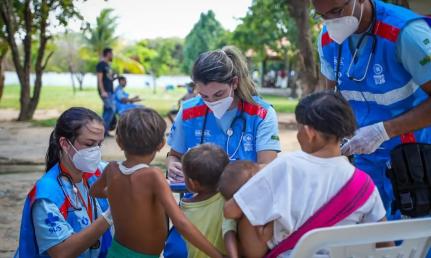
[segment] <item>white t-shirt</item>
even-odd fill
[[[331,199],[345,184],[351,177],[355,169],[344,156],[329,158],[320,158],[301,151],[282,154],[253,177],[233,196],[235,200],[252,225],[264,225],[274,220],[274,229],[273,238],[267,245],[272,248],[286,238],[297,229],[321,207]],[[373,193],[365,204],[344,220],[336,225],[342,225],[371,222],[375,222],[383,218],[386,212],[377,189]]]

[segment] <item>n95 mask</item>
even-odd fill
[[[356,31],[357,31],[363,14],[363,4],[361,4],[361,11],[359,19],[353,15],[355,8],[356,4],[356,0],[355,0],[352,11],[352,15],[332,19],[324,20],[324,22],[328,31],[330,38],[334,40],[336,43],[341,44]]]

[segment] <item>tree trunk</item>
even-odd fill
[[[0,67],[0,71],[1,69],[0,74],[0,102],[1,100],[3,95],[4,87],[4,83],[5,79],[4,72],[2,67]],[[2,66],[1,63],[0,66]]]
[[[156,83],[157,78],[155,74],[155,73],[152,72],[151,75],[152,75],[153,83],[153,94],[156,94],[156,86],[157,88]]]
[[[42,0],[39,7],[42,11],[38,26],[39,28],[39,44],[35,64],[35,73],[36,77],[34,83],[33,93],[31,97],[31,89],[30,76],[32,64],[32,57],[31,53],[32,47],[32,41],[34,32],[33,15],[31,6],[32,0],[25,0],[23,4],[23,8],[19,10],[24,17],[23,28],[24,38],[22,43],[23,51],[23,59],[17,43],[16,34],[18,30],[18,25],[16,21],[14,7],[11,0],[0,0],[0,14],[6,29],[6,39],[10,48],[17,75],[19,79],[21,88],[20,97],[20,111],[18,121],[26,121],[31,120],[37,106],[40,96],[42,84],[42,74],[52,53],[44,60],[46,45],[49,38],[46,34],[47,21],[50,8],[53,2],[48,4],[46,0]]]
[[[1,100],[3,95],[4,87],[5,76],[4,75],[4,56],[5,58],[7,51],[7,47],[6,50],[4,52],[0,53],[0,102]]]
[[[74,72],[71,65],[69,65],[68,68],[71,78],[73,93],[75,96],[76,90],[74,76]]]
[[[308,9],[309,1],[307,0],[302,1],[292,0],[285,0],[289,10],[290,15],[293,17],[298,28],[299,34],[299,44],[301,67],[300,77],[303,84],[303,91],[302,95],[304,96],[312,93],[315,89],[318,83],[318,79],[315,68],[314,49],[311,38]]]
[[[262,88],[266,87],[265,74],[266,76],[267,68],[267,61],[266,56],[265,58],[262,62],[261,80],[261,86]]]
[[[85,73],[81,72],[79,72],[75,74],[75,76],[78,82],[79,86],[79,90],[82,91],[83,89],[83,82],[85,75]]]

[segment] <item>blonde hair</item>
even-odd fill
[[[238,77],[238,86],[235,93],[240,99],[250,103],[255,103],[253,96],[257,96],[256,86],[250,76],[245,58],[237,48],[233,46],[227,46],[219,50],[209,51],[201,54],[194,63],[192,73],[192,78],[194,82],[199,82],[206,84],[213,82],[226,83],[231,84],[234,78]]]

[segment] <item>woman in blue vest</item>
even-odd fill
[[[342,149],[343,154],[348,155],[354,154],[355,165],[370,174],[379,190],[387,210],[389,211],[393,195],[391,183],[385,175],[386,168],[390,162],[390,152],[395,146],[408,142],[431,143],[431,27],[431,19],[421,16],[401,7],[374,0],[312,0],[316,13],[323,17],[325,25],[320,36],[318,47],[321,61],[321,72],[326,78],[328,87],[337,89],[351,105],[354,111],[359,128],[352,139],[345,144]]]
[[[102,119],[93,111],[83,108],[71,108],[63,113],[59,118],[54,130],[50,137],[49,146],[46,156],[46,173],[36,183],[26,198],[22,217],[19,244],[15,257],[75,257],[86,258],[105,257],[111,242],[111,234],[109,228],[112,221],[107,203],[97,200],[89,195],[89,187],[101,174],[101,156],[100,145],[104,138],[104,128]]]
[[[220,50],[211,51],[201,54],[194,63],[192,74],[192,78],[196,86],[196,92],[200,95],[183,103],[170,132],[168,143],[171,148],[167,158],[168,176],[172,182],[183,182],[183,177],[180,160],[183,154],[190,148],[203,143],[212,143],[217,144],[225,150],[231,160],[251,160],[263,164],[268,163],[274,159],[280,150],[277,116],[273,108],[261,98],[257,96],[255,85],[250,77],[247,65],[241,53],[235,47],[226,47]]]

